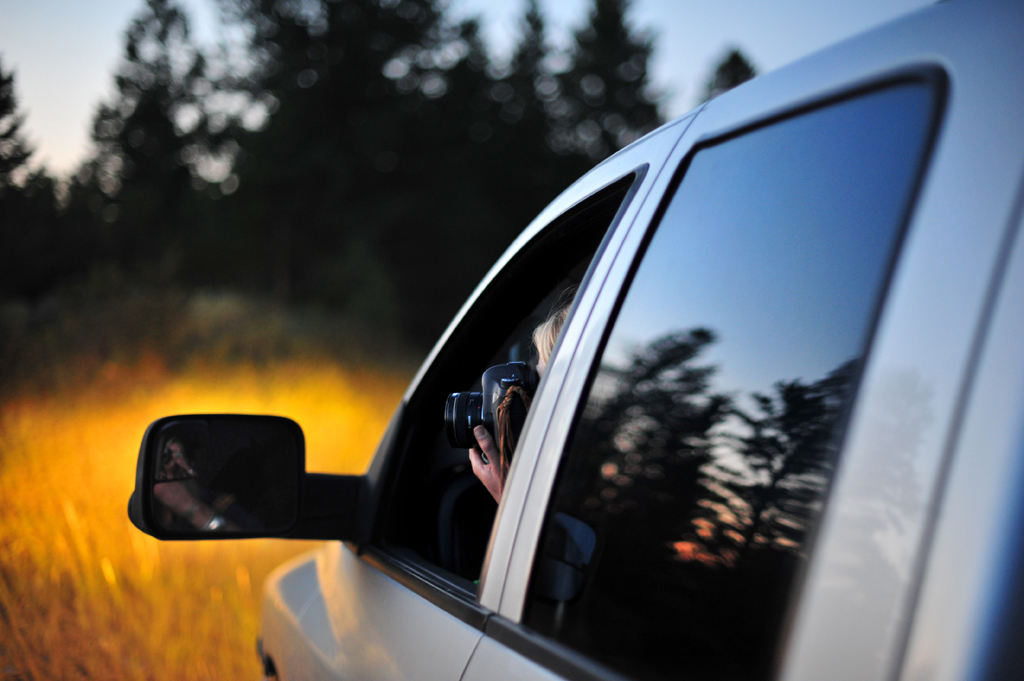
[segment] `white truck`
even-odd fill
[[[129,515],[142,530],[167,540],[271,536],[332,540],[275,571],[265,586],[260,654],[269,678],[470,681],[528,679],[641,679],[890,681],[1024,679],[1024,141],[1024,2],[955,0],[937,4],[748,82],[659,129],[608,159],[570,187],[528,226],[466,302],[410,385],[365,476],[307,475],[300,428],[286,419],[214,415],[172,416],[152,424],[144,440]],[[560,295],[576,286],[571,312],[531,402],[500,503],[495,504],[445,435],[444,404],[449,393],[474,389],[487,367],[513,361],[532,363],[530,333]]]

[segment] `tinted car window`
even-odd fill
[[[806,552],[808,532],[820,512],[875,313],[925,155],[934,107],[932,88],[922,83],[904,83],[825,106],[704,147],[692,159],[646,248],[608,336],[560,471],[533,572],[524,624],[612,666],[642,678],[768,678],[798,567]]]

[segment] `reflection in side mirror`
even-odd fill
[[[300,488],[304,471],[304,441],[301,429],[294,421],[280,417],[227,415],[170,416],[154,422],[144,436],[137,475],[136,491],[130,503],[129,514],[139,528],[164,538],[238,537],[280,535],[292,528],[299,519]]]

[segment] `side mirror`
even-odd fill
[[[138,528],[161,539],[192,539],[288,536],[300,521],[305,467],[305,448],[302,430],[294,421],[282,417],[233,415],[189,415],[164,417],[151,424],[143,437],[136,474],[136,487],[129,501],[129,517]]]
[[[548,528],[549,535],[547,539],[544,553],[538,566],[538,572],[534,587],[538,595],[556,601],[570,601],[576,598],[583,588],[587,570],[593,557],[597,543],[597,536],[593,528],[578,519],[563,513],[556,513],[553,518],[554,522]]]

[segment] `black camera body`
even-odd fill
[[[509,389],[515,386],[521,387],[532,397],[539,382],[539,375],[535,368],[523,362],[512,362],[488,368],[481,377],[481,392],[456,392],[449,395],[446,402],[444,415],[446,435],[452,447],[465,449],[479,447],[472,430],[478,425],[484,425],[491,434],[495,435],[495,420],[498,407],[504,399]]]

